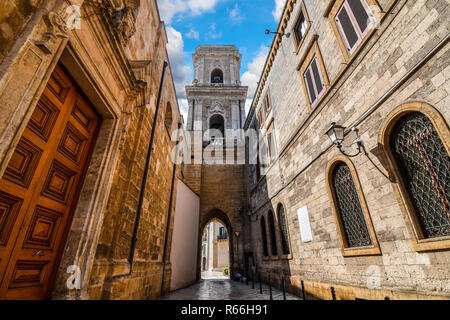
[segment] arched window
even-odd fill
[[[221,135],[222,135],[221,138],[224,138],[225,136],[225,130],[224,119],[221,115],[217,114],[214,114],[210,119],[210,129],[220,131]],[[211,133],[211,137],[216,136],[217,136],[217,131],[215,134],[214,131]]]
[[[277,246],[275,229],[275,225],[274,216],[272,211],[269,211],[268,216],[269,221],[269,225],[271,241],[271,252],[273,256],[276,256],[277,254]]]
[[[261,233],[263,253],[266,258],[268,255],[268,247],[267,240],[266,227],[265,220],[264,216],[262,216],[260,221]]]
[[[353,179],[350,169],[346,163],[342,162],[338,162],[335,166],[332,173],[332,187],[336,202],[336,207],[342,226],[347,249],[348,248],[368,246],[372,245],[371,238],[366,223],[363,211]]]
[[[222,70],[218,69],[214,69],[211,74],[211,83],[214,84],[223,84],[224,80],[223,74]]]
[[[172,125],[173,123],[172,108],[170,103],[167,103],[165,114],[164,122],[167,130],[168,130],[169,134],[171,134]]]
[[[403,185],[414,211],[415,219],[418,223],[423,238],[432,238],[450,236],[450,157],[439,135],[430,119],[421,112],[412,112],[401,117],[396,123],[391,132],[389,145]]]
[[[289,239],[287,225],[286,217],[284,207],[281,203],[278,206],[278,213],[279,225],[281,233],[281,241],[283,253],[285,255],[289,255],[290,253]]]

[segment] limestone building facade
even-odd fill
[[[252,249],[260,275],[267,280],[270,272],[272,281],[280,286],[283,275],[288,289],[298,293],[303,285],[309,298],[332,299],[331,286],[337,299],[450,298],[450,232],[449,196],[450,104],[449,90],[450,66],[449,24],[450,4],[444,0],[419,1],[396,0],[335,0],[331,1],[287,0],[245,127],[258,130],[261,136],[259,147],[265,166],[248,165],[248,200],[251,211]],[[344,156],[326,134],[332,122],[346,128],[341,150],[351,156],[361,152],[357,157]]]
[[[46,0],[30,1],[2,1],[0,17],[0,192],[0,299],[145,299],[157,297],[170,287],[170,243],[177,183],[181,168],[171,162],[178,129],[182,123],[166,49],[167,38],[164,24],[160,18],[156,1],[123,0]]]

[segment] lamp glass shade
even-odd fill
[[[333,144],[340,145],[344,140],[344,134],[345,128],[333,122],[331,125],[331,126],[327,131],[326,133],[330,139]]]

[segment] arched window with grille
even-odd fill
[[[275,224],[273,212],[271,211],[269,211],[268,216],[269,222],[269,226],[271,245],[271,252],[272,256],[277,256],[278,254],[276,238]]]
[[[286,217],[284,206],[280,203],[277,210],[278,211],[278,215],[279,225],[281,236],[281,240],[283,255],[289,255],[290,253],[289,237],[288,232]]]
[[[262,245],[263,251],[264,256],[267,257],[268,255],[268,247],[266,229],[266,225],[264,216],[262,216],[260,220],[261,234]]]
[[[390,136],[389,147],[397,169],[397,173],[403,185],[403,191],[406,195],[415,221],[421,238],[426,239],[450,236],[450,158],[447,150],[431,120],[424,114],[420,112],[411,112],[399,118],[393,127]]]
[[[332,204],[332,211],[337,225],[339,238],[344,256],[351,256],[380,254],[380,250],[363,192],[354,166],[350,160],[343,156],[338,156],[329,165],[327,171],[327,183],[329,187],[329,193]]]

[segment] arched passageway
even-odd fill
[[[214,209],[202,218],[200,222],[200,226],[198,250],[197,278],[200,279],[202,276],[202,272],[211,271],[217,272],[227,266],[228,268],[228,277],[233,263],[233,244],[232,229],[230,221],[227,215],[222,211],[218,209]],[[227,247],[225,251],[223,245],[223,240],[226,240]],[[214,245],[216,248],[216,259],[214,256]],[[207,277],[213,273],[203,274]],[[227,257],[224,257],[224,251],[226,252]],[[204,252],[210,249],[210,253]],[[221,230],[220,228],[224,228],[226,230]]]
[[[202,279],[207,279],[218,278],[220,279],[229,277],[229,235],[226,226],[219,219],[212,219],[204,228],[202,237],[201,258],[201,275]]]

